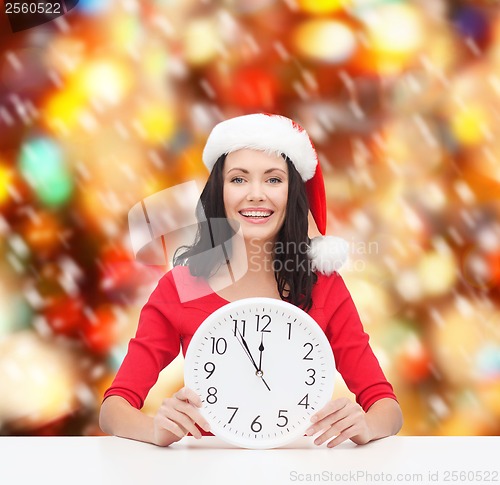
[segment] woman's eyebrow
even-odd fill
[[[240,171],[246,174],[250,173],[248,171],[248,170],[241,168],[236,167],[231,169],[227,171],[228,175],[231,171],[237,170],[235,171]],[[266,170],[264,173],[265,174],[269,173],[275,170],[277,170],[283,172],[286,176],[286,172],[283,170],[277,167],[273,168],[271,168]]]
[[[236,167],[231,169],[226,173],[230,173],[232,171],[237,170],[235,171],[240,171],[247,174],[249,173],[248,170],[241,168]]]
[[[268,169],[264,173],[266,174],[276,170],[279,171],[283,172],[286,176],[286,171],[283,170],[283,169],[276,167]]]

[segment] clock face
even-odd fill
[[[203,405],[201,413],[211,425],[212,432],[218,437],[232,444],[248,448],[271,448],[281,446],[301,436],[310,425],[310,417],[327,403],[332,397],[335,372],[334,358],[329,342],[318,324],[305,312],[293,305],[279,300],[267,298],[249,298],[227,304],[208,317],[200,326],[194,335],[187,350],[184,369],[185,385],[195,391],[201,398]]]

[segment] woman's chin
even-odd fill
[[[278,231],[270,228],[265,228],[261,226],[259,227],[242,227],[243,236],[246,242],[254,241],[256,243],[272,241],[275,241]]]

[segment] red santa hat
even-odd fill
[[[226,120],[216,125],[208,137],[202,156],[205,165],[210,172],[220,156],[242,149],[251,149],[274,153],[279,156],[285,154],[292,162],[305,184],[310,210],[319,231],[324,236],[312,238],[309,253],[314,270],[330,275],[346,261],[348,251],[347,242],[341,238],[330,236],[325,236],[327,218],[325,189],[322,172],[314,146],[306,131],[297,123],[286,117],[279,115],[259,113],[241,116]]]

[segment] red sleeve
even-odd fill
[[[335,359],[337,369],[340,373],[349,389],[355,394],[356,400],[366,412],[374,402],[383,398],[391,398],[397,400],[392,387],[387,380],[369,344],[369,336],[364,330],[358,313],[351,296],[341,276],[335,273],[333,283],[330,289],[330,294],[325,296],[325,304],[324,311],[327,318],[327,325],[326,334],[331,344]]]
[[[104,399],[112,395],[116,395],[124,398],[134,407],[138,409],[142,408],[145,399],[151,388],[157,381],[159,373],[178,355],[180,348],[180,336],[178,331],[171,322],[167,315],[172,315],[176,297],[171,283],[164,276],[141,311],[136,336],[130,340],[127,353],[110,388],[104,393]]]

